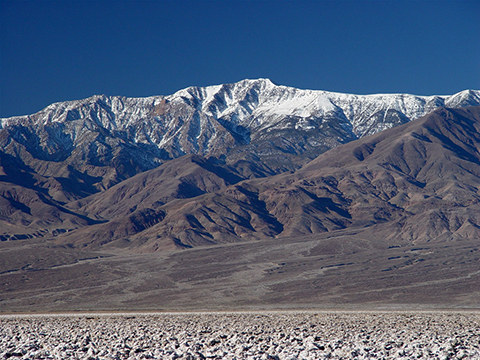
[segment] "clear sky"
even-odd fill
[[[133,97],[171,94],[178,90],[192,85],[203,86],[234,82],[247,78],[271,78],[275,83],[306,89],[316,89],[358,94],[379,93],[408,93],[421,95],[450,94],[466,89],[480,89],[480,1],[411,0],[407,1],[343,0],[317,1],[179,0],[175,1],[77,0],[49,1],[0,0],[0,117],[34,113],[54,102],[81,99],[95,94],[118,95]]]

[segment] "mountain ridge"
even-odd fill
[[[168,96],[136,98],[97,96],[77,101],[56,103],[33,115],[0,120],[0,195],[4,210],[0,218],[0,235],[6,239],[40,237],[74,238],[77,232],[99,231],[99,237],[138,238],[168,223],[171,228],[157,232],[178,246],[188,247],[214,243],[221,237],[225,241],[251,240],[288,234],[292,235],[339,229],[357,224],[373,224],[383,216],[386,220],[403,213],[391,204],[373,201],[371,207],[379,206],[375,215],[357,219],[347,203],[352,200],[326,181],[321,185],[330,191],[312,191],[307,187],[276,189],[257,189],[256,185],[273,176],[293,179],[306,170],[301,168],[327,151],[371,134],[380,140],[383,129],[410,123],[415,117],[445,105],[461,108],[480,102],[480,91],[468,90],[449,96],[424,97],[405,94],[355,95],[312,90],[302,90],[273,84],[268,78],[206,87],[190,87]],[[476,143],[477,139],[467,135],[446,133],[444,146],[457,150],[467,159],[475,154],[476,147],[464,148],[463,142]],[[361,143],[349,156],[327,157],[331,167],[337,161],[367,161],[377,146],[369,140]],[[275,197],[291,203],[292,213],[274,201]],[[198,212],[203,206],[201,222],[188,212]],[[123,201],[119,193],[128,192],[131,200]],[[183,216],[175,207],[186,206]],[[407,194],[394,201],[405,202]],[[145,184],[144,188],[136,185],[135,180]],[[402,159],[394,165],[402,169]],[[172,231],[184,235],[171,237]],[[154,186],[164,189],[159,195]]]
[[[256,125],[262,127],[273,125],[268,122],[263,123],[250,117],[254,112],[297,117],[303,119],[311,117],[316,111],[324,114],[341,110],[354,131],[356,136],[360,137],[373,134],[364,130],[368,127],[363,122],[373,112],[389,109],[402,112],[409,120],[420,117],[440,106],[450,107],[475,106],[480,104],[480,91],[472,90],[464,90],[452,95],[441,95],[421,96],[401,93],[360,95],[318,90],[304,90],[281,85],[276,85],[268,79],[247,80],[236,83],[199,87],[194,86],[182,89],[171,95],[163,95],[138,98],[131,98],[120,96],[95,95],[84,99],[53,103],[35,114],[0,119],[1,128],[23,123],[33,122],[36,126],[73,121],[91,115],[92,122],[108,130],[116,130],[128,126],[139,118],[146,118],[150,116],[159,117],[165,114],[168,103],[186,103],[196,110],[218,118],[229,117],[233,125]],[[84,108],[90,109],[94,105],[99,114],[87,114]],[[169,141],[168,137],[157,144],[160,146]],[[383,130],[374,128],[373,133]],[[140,141],[145,139],[137,138],[135,140]],[[361,104],[353,106],[355,102]]]
[[[325,151],[344,143],[402,124],[424,115],[440,106],[458,107],[480,105],[480,91],[468,90],[449,96],[417,96],[404,94],[353,95],[314,90],[303,90],[273,84],[268,78],[206,87],[190,87],[167,96],[155,96],[143,98],[112,97],[97,95],[83,100],[55,103],[32,115],[0,119],[0,149],[7,155],[16,158],[38,175],[58,183],[59,190],[53,195],[56,200],[66,202],[103,190],[140,172],[154,168],[169,160],[188,154],[194,154],[216,158],[228,165],[235,167],[242,176],[255,177],[295,170]],[[253,167],[245,166],[245,162],[254,163]]]

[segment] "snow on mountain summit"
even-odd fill
[[[480,91],[466,90],[450,96],[418,96],[406,94],[353,95],[317,90],[305,90],[275,84],[269,79],[247,79],[235,83],[201,87],[189,87],[167,96],[154,96],[142,98],[131,98],[116,96],[97,95],[81,100],[55,103],[32,115],[0,119],[0,126],[16,141],[23,144],[27,150],[48,158],[48,154],[55,154],[61,158],[71,156],[75,150],[84,147],[93,158],[97,155],[107,153],[120,144],[142,158],[146,169],[169,158],[174,158],[190,153],[219,157],[227,155],[236,161],[249,154],[278,160],[280,154],[284,158],[301,155],[308,159],[342,143],[375,133],[420,117],[441,106],[458,107],[480,105]],[[2,150],[13,153],[8,147],[9,141],[3,141]],[[149,155],[140,155],[147,150]]]
[[[461,107],[467,105],[463,102],[468,100],[472,106],[480,104],[480,91],[466,90],[451,96],[419,96],[407,94],[388,94],[356,95],[316,90],[303,90],[275,84],[270,79],[259,79],[257,80],[244,80],[237,83],[203,87],[192,87],[181,90],[174,94],[166,97],[166,99],[175,101],[179,98],[187,98],[197,101],[199,109],[219,118],[231,114],[237,114],[237,120],[242,121],[248,116],[271,115],[278,115],[308,117],[318,113],[327,113],[340,108],[351,122],[361,123],[363,119],[373,111],[392,109],[403,113],[410,119],[417,118],[439,106],[448,105]]]

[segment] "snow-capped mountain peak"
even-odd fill
[[[116,96],[96,95],[83,100],[55,103],[32,115],[0,119],[0,126],[8,135],[1,144],[3,151],[14,153],[11,140],[22,145],[28,152],[46,159],[51,155],[62,159],[72,156],[86,156],[110,159],[117,146],[123,146],[134,156],[141,169],[150,168],[166,159],[192,153],[208,156],[227,157],[227,161],[236,161],[247,156],[259,156],[277,171],[298,166],[332,147],[418,118],[441,106],[454,107],[480,105],[480,91],[466,90],[450,96],[419,96],[407,94],[387,94],[357,95],[315,90],[305,90],[275,84],[269,79],[247,79],[235,83],[201,87],[189,87],[171,95],[140,98],[131,98]]]

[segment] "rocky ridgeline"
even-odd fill
[[[396,359],[400,358],[457,359],[480,359],[480,313],[363,313],[359,312],[335,313],[227,313],[187,314],[114,315],[27,316],[0,316],[0,354],[1,358],[44,359],[273,359]]]

